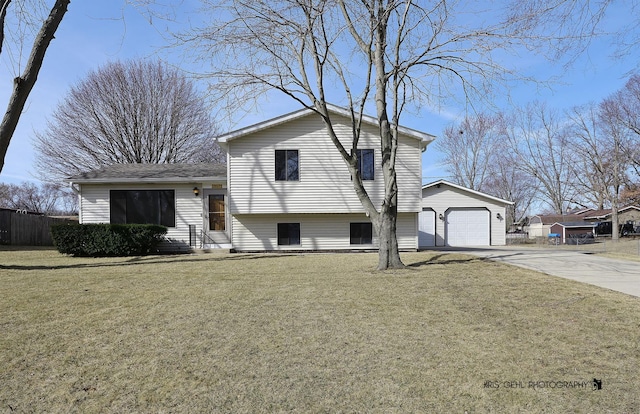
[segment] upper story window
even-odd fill
[[[175,190],[110,190],[110,222],[113,224],[157,224],[169,227],[175,227]]]
[[[374,180],[375,173],[374,150],[372,149],[357,149],[357,158],[358,160],[357,167],[360,173],[362,180]]]
[[[275,179],[278,181],[299,181],[299,161],[298,150],[275,150]]]

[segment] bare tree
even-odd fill
[[[522,108],[518,108],[505,120],[503,132],[505,141],[509,146],[509,150],[514,154],[516,161],[516,168],[535,179],[542,197],[541,201],[548,204],[556,214],[562,214],[565,208],[571,203],[580,198],[574,186],[575,174],[573,167],[575,153],[567,138],[567,129],[562,120],[556,112],[548,109],[543,103],[533,103]]]
[[[627,181],[626,171],[628,164],[628,160],[621,151],[621,139],[623,139],[623,131],[617,123],[607,118],[606,113],[610,109],[610,104],[605,101],[601,105],[600,111],[592,105],[582,108],[575,108],[570,118],[573,123],[573,136],[575,153],[576,183],[584,195],[593,195],[600,210],[606,205],[611,206],[612,226],[612,240],[617,241],[619,237],[618,214],[620,197],[623,183]]]
[[[605,135],[598,108],[592,104],[574,108],[568,114],[571,134],[569,138],[575,155],[573,166],[575,179],[574,183],[578,193],[582,194],[585,200],[600,209],[610,206],[610,190],[615,178],[611,167],[616,160],[612,155],[609,137]]]
[[[518,163],[514,156],[509,151],[506,145],[503,145],[499,151],[500,155],[491,166],[488,177],[483,186],[482,191],[494,196],[513,202],[513,204],[506,207],[506,224],[508,229],[512,224],[521,222],[528,214],[538,194],[538,183],[535,178],[518,168]]]
[[[47,183],[40,185],[35,184],[31,182],[24,182],[18,185],[14,184],[6,184],[0,183],[0,207],[33,212],[51,215],[53,214],[68,215],[78,213],[77,196],[68,189],[65,189],[58,185]]]
[[[499,116],[480,113],[474,116],[468,116],[458,124],[452,124],[445,129],[443,138],[435,142],[437,150],[443,154],[443,164],[455,183],[477,191],[483,191],[492,166],[498,162],[497,158],[504,154],[499,151],[500,140],[499,133]]]
[[[28,97],[35,84],[48,47],[54,37],[55,33],[67,10],[70,0],[56,0],[47,18],[42,23],[41,27],[35,38],[32,49],[24,70],[22,74],[13,80],[13,90],[5,113],[0,124],[0,172],[2,171],[9,144],[14,133]],[[5,25],[12,0],[0,0],[0,53],[2,53],[5,36]],[[23,19],[29,14],[30,10],[22,10],[18,7],[15,19]],[[18,0],[15,3],[23,3]]]
[[[444,132],[444,137],[436,142],[437,149],[444,154],[444,163],[454,182],[471,189],[484,192],[494,196],[515,202],[508,206],[506,221],[508,227],[524,218],[536,197],[538,186],[536,179],[518,168],[518,161],[505,141],[503,136],[504,126],[504,115],[500,114],[492,115],[485,113],[479,113],[474,116],[467,116],[462,122],[448,126]]]
[[[65,177],[103,165],[118,163],[143,163],[224,162],[224,155],[214,140],[216,130],[203,96],[181,72],[160,62],[137,61],[111,63],[91,73],[71,90],[54,112],[44,131],[36,134],[35,145],[37,152],[36,166],[47,179]]]
[[[630,19],[623,26],[618,22],[618,27],[614,34],[615,37],[611,44],[614,45],[613,56],[619,59],[622,59],[628,56],[637,56],[638,48],[640,45],[640,34],[637,29],[640,23],[639,15],[640,9],[640,2],[637,0],[624,0],[626,1],[617,2],[619,7],[623,10]],[[634,73],[640,68],[640,61],[636,61]]]
[[[615,122],[619,124],[630,132],[636,138],[625,140],[623,150],[637,179],[640,179],[640,75],[633,75],[627,82],[623,88],[615,93],[600,106],[605,120],[609,123]]]
[[[498,10],[479,2],[442,0],[421,2],[409,0],[203,0],[211,23],[181,38],[200,52],[199,58],[212,64],[211,76],[218,96],[226,97],[230,112],[253,104],[264,94],[274,90],[280,91],[304,107],[315,111],[323,120],[330,136],[352,174],[354,189],[379,236],[380,244],[378,269],[403,266],[397,249],[396,228],[398,185],[394,167],[397,147],[398,126],[406,110],[416,109],[421,102],[438,101],[461,88],[465,97],[484,95],[494,86],[514,78],[515,70],[502,64],[504,54],[534,49],[539,54],[567,55],[568,48],[591,36],[591,29],[603,10],[594,11],[581,2],[571,0],[559,1],[552,8],[539,1],[516,0]],[[362,115],[368,103],[374,107],[379,126],[385,189],[382,205],[374,206],[364,188],[357,168],[356,151],[347,151],[336,135],[327,107],[328,99],[344,104],[352,114],[351,147],[357,149]]]
[[[634,76],[626,83],[624,87],[602,102],[599,107],[599,120],[602,130],[601,139],[599,143],[607,161],[609,180],[607,190],[608,197],[611,204],[612,216],[612,238],[615,242],[618,238],[618,211],[623,189],[626,187],[630,189],[636,185],[631,178],[635,170],[637,181],[637,166],[636,161],[640,131],[640,114],[636,111],[640,110],[640,77]]]
[[[640,184],[636,183],[630,183],[624,187],[621,193],[621,205],[636,205],[640,204]]]

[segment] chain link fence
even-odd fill
[[[582,251],[592,253],[608,253],[635,256],[640,257],[640,236],[622,237],[616,242],[612,241],[610,237],[583,238],[579,237],[573,238],[568,238],[565,243],[561,243],[561,239],[556,237],[539,237],[530,239],[526,233],[515,233],[513,234],[507,234],[507,245],[518,245],[527,246],[535,248],[552,248],[568,250]]]

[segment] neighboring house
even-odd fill
[[[506,245],[505,235],[506,231],[505,219],[506,215],[506,206],[514,203],[473,190],[442,180],[422,186],[422,195],[423,205],[419,221],[420,248],[426,248],[434,246],[477,246]]]
[[[378,238],[369,219],[355,193],[348,168],[329,137],[322,119],[311,111],[304,109],[218,137],[221,147],[227,151],[227,165],[196,164],[162,165],[114,165],[69,178],[80,195],[80,223],[148,222],[167,225],[168,229],[166,249],[202,247],[232,248],[238,251],[286,250],[372,250],[378,248]],[[421,196],[422,154],[434,136],[400,126],[396,163],[399,191],[397,230],[399,248],[404,249],[418,249],[418,214],[422,208]],[[365,188],[375,205],[380,205],[384,195],[384,187],[377,119],[364,116],[358,147]],[[331,106],[330,115],[335,129],[347,151],[351,150],[351,123],[348,111]]]
[[[378,249],[378,238],[355,192],[348,168],[329,137],[322,119],[312,111],[304,109],[218,137],[219,145],[227,151],[229,206],[233,249],[240,251],[283,250],[309,250]],[[418,249],[418,214],[421,210],[420,191],[421,187],[422,153],[435,137],[409,128],[399,127],[396,167],[398,190],[397,238],[400,249]],[[380,162],[379,127],[376,119],[364,116],[358,146],[365,189],[375,206],[381,205],[384,195],[384,180]],[[351,151],[352,126],[349,111],[331,106],[330,111],[333,127],[347,151]]]
[[[567,214],[580,216],[584,217],[591,213],[595,211],[595,210],[596,209],[587,207],[588,208],[574,208],[572,209],[568,208],[567,210]]]
[[[206,245],[210,247],[231,248],[228,230],[229,222],[225,205],[227,195],[226,166],[217,164],[116,164],[68,178],[79,195],[80,223],[142,223],[161,224],[168,227],[167,240],[161,247],[168,250],[185,250]]]
[[[630,206],[619,208],[618,213],[618,220],[620,224],[628,223],[633,224],[634,227],[640,226],[640,207],[634,205]],[[611,221],[612,209],[604,209],[604,210],[590,211],[584,218],[585,220],[593,222]]]
[[[555,224],[569,224],[573,231],[580,233],[580,232],[593,233],[593,226],[583,226],[582,230],[577,229],[585,222],[592,223],[597,223],[611,220],[611,209],[596,210],[589,208],[578,210],[572,210],[568,214],[560,215],[540,215],[532,216],[529,220],[529,225],[527,229],[530,238],[543,237],[548,237],[549,233],[559,234],[558,231],[552,231],[551,226]],[[631,223],[635,227],[640,226],[640,207],[636,206],[627,206],[619,209],[618,215],[620,224]]]
[[[597,224],[588,222],[583,220],[572,222],[557,222],[551,225],[549,234],[558,235],[558,243],[563,244],[567,243],[568,239],[577,239],[594,237],[594,230]]]
[[[569,222],[580,222],[584,220],[584,215],[587,212],[582,212],[579,214],[549,215],[535,215],[529,218],[529,224],[527,230],[530,239],[541,237],[547,238],[550,232],[551,226],[556,223]]]

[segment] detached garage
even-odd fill
[[[419,215],[419,248],[425,248],[439,246],[481,246],[506,245],[506,206],[513,203],[442,180],[422,186],[422,200],[423,210]]]

